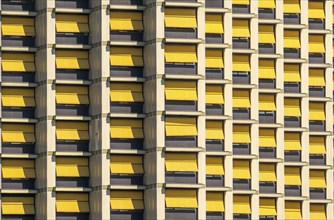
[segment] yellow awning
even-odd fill
[[[301,133],[295,132],[285,132],[284,137],[284,149],[287,150],[302,150],[301,141]]]
[[[246,125],[233,125],[233,143],[251,143],[250,126]]]
[[[235,5],[249,5],[250,4],[250,0],[232,0],[232,4]]]
[[[246,160],[238,160],[234,159],[233,162],[233,178],[236,179],[251,179],[251,172],[250,161]]]
[[[89,177],[89,158],[79,157],[56,157],[56,176],[59,177]]]
[[[324,2],[320,1],[309,1],[308,4],[308,17],[311,18],[320,19],[324,19],[325,17]]]
[[[309,154],[326,154],[326,137],[324,136],[309,136]]]
[[[276,147],[276,130],[274,129],[270,129],[263,128],[259,129],[259,146],[262,147]]]
[[[223,122],[221,121],[213,121],[209,120],[211,121],[206,121],[206,139],[211,140],[219,140],[224,139],[224,133]]]
[[[313,220],[327,220],[326,213],[326,204],[317,204],[311,203],[310,206],[310,219]]]
[[[5,87],[3,88],[2,89],[2,94],[1,98],[3,107],[9,107],[7,106],[14,107],[35,107],[35,92],[33,88],[25,88],[9,87]]]
[[[325,36],[323,35],[316,35],[310,34],[309,37],[309,53],[325,53],[326,49],[325,48]]]
[[[250,24],[249,20],[239,19],[233,19],[232,24],[232,37],[249,38],[250,36],[251,30],[250,32],[249,22]]]
[[[197,191],[192,189],[166,189],[165,192],[165,196],[166,208],[196,208],[198,207],[197,196]]]
[[[309,187],[312,188],[327,188],[326,179],[326,171],[320,170],[310,170],[309,172],[310,180],[309,178],[310,183]]]
[[[166,80],[165,83],[165,98],[166,100],[185,101],[197,101],[197,85],[196,81],[173,80],[172,80]]]
[[[250,56],[248,55],[244,55],[234,54],[233,56],[232,71],[237,72],[249,72],[251,71]]]
[[[325,69],[309,69],[309,86],[326,86],[325,73]]]
[[[262,111],[276,111],[276,100],[275,95],[269,94],[259,94],[259,110]]]
[[[309,120],[326,120],[325,107],[325,103],[319,102],[309,102]]]
[[[2,36],[35,36],[35,22],[34,18],[28,17],[11,17],[3,16],[1,20],[1,24]]]
[[[259,43],[267,43],[272,44],[276,42],[275,37],[275,26],[273,25],[259,25]]]
[[[224,175],[224,159],[223,157],[213,156],[207,156],[206,159],[206,174],[209,175]]]
[[[59,69],[89,69],[89,53],[88,51],[74,50],[58,50],[57,48],[56,53],[56,68]]]
[[[295,14],[295,13],[299,14],[301,13],[300,0],[284,0],[284,13],[288,13]]]
[[[299,30],[295,30],[285,29],[284,32],[284,48],[299,48],[301,47],[300,38],[300,32]]]
[[[301,178],[301,169],[298,167],[285,167],[285,176],[284,181],[285,179],[285,185],[296,185],[298,186],[302,185]]]
[[[65,104],[80,105],[84,105],[82,104],[89,105],[89,101],[88,86],[76,86],[70,85],[72,86],[64,85],[57,85],[56,88],[56,103],[59,104]]]
[[[110,122],[110,134],[111,138],[120,138],[133,139],[137,138],[141,139],[144,138],[143,129],[143,121],[140,119],[111,119]]]
[[[90,32],[89,25],[89,17],[88,15],[68,14],[56,14],[56,32],[60,33],[88,33]]]
[[[32,124],[6,123],[1,124],[2,130],[2,142],[25,143],[34,143],[35,141],[35,126]]]
[[[142,210],[144,209],[143,192],[141,191],[126,190],[116,191],[112,190],[111,192],[110,190],[110,206],[112,210]]]
[[[233,99],[232,104],[233,108],[250,108],[251,106],[250,96],[250,92],[249,90],[245,90],[233,89]]]
[[[290,220],[302,220],[301,206],[301,202],[289,201],[285,201],[285,219]]]
[[[87,122],[76,122],[70,121],[72,122],[64,121],[57,121],[56,124],[56,136],[57,140],[89,140],[89,123]]]
[[[250,196],[246,195],[234,195],[233,198],[233,213],[238,214],[251,214],[251,200]]]
[[[110,47],[110,64],[113,66],[120,66],[137,67],[141,67],[144,65],[143,58],[143,53],[142,48],[136,47]]]
[[[142,102],[144,101],[143,94],[143,84],[141,83],[110,83],[110,101],[113,102]]]
[[[166,136],[197,136],[197,122],[196,118],[190,117],[174,117],[168,116],[167,118],[166,116],[165,122]]]
[[[63,213],[89,213],[89,194],[87,193],[58,193],[57,191],[56,196],[56,212]]]
[[[259,59],[259,78],[262,79],[274,79],[276,78],[275,61],[276,60],[268,59]]]
[[[205,17],[206,29],[206,33],[215,34],[220,34],[224,33],[223,16],[222,14],[210,14],[206,13]]]
[[[5,215],[33,215],[35,214],[35,210],[34,197],[32,196],[9,196],[3,195],[1,198],[1,206],[2,214]]]
[[[1,170],[2,174],[2,178],[7,179],[11,178],[16,179],[20,179],[35,178],[35,160],[31,159],[2,159],[2,165]]]
[[[35,72],[35,57],[34,53],[9,53],[3,52],[1,56],[1,61],[2,71],[5,72]]]
[[[174,8],[165,8],[165,27],[168,28],[197,28],[196,11],[196,9],[175,8]]]
[[[113,174],[143,174],[144,172],[143,165],[142,156],[132,155],[111,155],[110,158],[110,172]]]
[[[277,181],[276,172],[276,164],[272,163],[260,163],[259,166],[259,181],[262,182],[275,182]]]
[[[224,194],[221,192],[206,192],[206,211],[209,212],[223,212],[225,211],[224,202]]]
[[[276,206],[276,199],[274,198],[260,198],[260,216],[275,216],[277,215]]]
[[[296,98],[285,98],[284,101],[284,116],[299,117],[301,116],[300,101],[300,99]]]
[[[206,68],[224,68],[224,60],[223,56],[224,54],[223,50],[217,50],[207,49],[206,52]]]
[[[197,63],[197,49],[195,45],[182,45],[168,44],[170,45],[165,45],[165,62],[167,63],[171,62],[172,63]]]
[[[142,16],[143,18],[142,12],[134,12],[116,11],[112,10],[111,12],[110,10],[110,30],[116,30],[116,31],[120,30],[139,31],[143,30],[143,23]]]
[[[258,8],[270,8],[268,9],[272,8],[276,8],[275,0],[258,0]]]
[[[198,170],[197,159],[197,155],[193,153],[166,153],[165,156],[165,160],[166,172],[197,172]]]
[[[300,65],[298,64],[284,64],[284,81],[287,82],[301,82],[300,69]]]
[[[224,97],[223,90],[224,92],[224,87],[220,85],[206,85],[206,103],[209,104],[224,104]]]

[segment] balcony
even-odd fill
[[[264,89],[269,88],[267,89],[274,88],[276,87],[276,80],[274,79],[259,79],[259,88]]]
[[[137,30],[133,31],[127,30],[121,30],[116,31],[110,31],[110,40],[113,41],[143,41],[143,31],[139,31]]]
[[[325,87],[317,86],[309,86],[309,96],[312,97],[325,97]]]
[[[300,162],[301,160],[301,151],[284,151],[284,158],[286,162]]]
[[[72,140],[74,141],[60,140],[56,140],[56,149],[57,151],[66,152],[75,152],[79,151],[84,152],[88,152],[89,150],[89,141],[84,140],[76,141]]]
[[[110,139],[110,147],[111,149],[128,150],[132,149],[139,150],[143,149],[143,139],[136,138],[132,139],[120,138],[114,138]]]
[[[2,0],[1,3],[1,10],[14,11],[34,11],[35,9],[35,1],[33,0]]]
[[[224,0],[206,0],[205,3],[205,7],[208,8],[224,8]]]
[[[211,44],[223,44],[224,42],[224,34],[218,34],[206,33],[206,43]]]
[[[310,166],[311,165],[325,165],[326,163],[326,155],[316,154],[310,154],[309,159]]]
[[[233,84],[250,84],[250,72],[232,72],[233,78]]]
[[[233,179],[233,190],[250,190],[251,188],[251,181],[248,179]]]
[[[259,157],[262,158],[276,158],[276,148],[270,147],[259,147]]]
[[[275,50],[276,44],[268,44],[260,43],[259,46],[259,53],[262,54],[275,54]]]
[[[250,5],[249,5],[233,4],[232,7],[232,13],[241,14],[249,14],[250,12]]]
[[[276,112],[274,111],[259,111],[259,122],[265,124],[272,124],[276,123]]]
[[[134,113],[139,114],[143,113],[143,103],[141,102],[111,102],[110,107],[110,112],[113,113]]]
[[[300,82],[284,82],[284,92],[287,93],[300,93],[301,89],[301,87]]]
[[[88,80],[89,78],[89,70],[80,69],[76,70],[64,69],[57,69],[56,72],[56,79],[65,80]]]
[[[259,15],[259,19],[275,19],[275,9],[271,8],[259,8],[258,11]]]
[[[321,53],[309,53],[309,63],[314,64],[324,64],[325,62],[325,54]]]
[[[252,219],[250,214],[233,214],[233,220],[251,220]]]
[[[27,118],[31,119],[35,118],[35,107],[2,107],[2,117],[5,118]]]
[[[56,0],[55,2],[55,6],[58,8],[65,8],[78,9],[76,8],[88,9],[89,7],[89,0]]]
[[[322,200],[326,199],[326,189],[324,188],[310,188],[310,199],[313,199]]]
[[[317,121],[313,120],[310,120],[309,123],[309,130],[312,132],[321,132],[325,131],[326,127],[325,129],[326,126],[325,121],[321,121],[315,120]]]
[[[140,66],[135,67],[121,66],[111,66],[110,69],[110,76],[113,77],[143,77],[143,67],[138,67]]]
[[[309,26],[308,24],[309,29],[317,30],[318,29],[325,29],[325,20],[323,19],[309,19]]]
[[[198,219],[197,215],[197,209],[193,208],[166,208],[165,211],[165,220],[176,220],[180,219],[185,220],[196,220]]]
[[[143,185],[143,175],[141,174],[111,174],[110,177],[110,184],[113,185],[127,185],[125,186],[134,185]]]
[[[206,187],[224,187],[225,183],[224,185],[224,176],[220,175],[206,175]]]
[[[196,111],[197,109],[197,101],[172,101],[166,100],[165,103],[165,110],[168,111]]]
[[[206,104],[206,115],[217,115],[219,116],[224,115],[224,104]]]
[[[223,220],[225,219],[224,212],[206,212],[206,219],[209,220]]]
[[[89,187],[89,177],[56,177],[56,186],[59,187],[69,188],[82,187]]]
[[[196,184],[197,182],[197,173],[195,172],[166,172],[165,175],[165,182],[166,184],[170,183],[175,184]]]
[[[206,151],[212,151],[210,152],[215,151],[220,152],[224,151],[224,142],[223,138],[222,140],[208,140],[207,138],[206,143]]]
[[[56,219],[59,220],[67,220],[71,219],[75,220],[84,219],[89,219],[89,213],[77,213],[61,212],[56,212]]]
[[[61,116],[89,116],[89,105],[79,105],[61,104],[56,104],[56,115]]]
[[[88,45],[89,43],[89,33],[56,33],[56,44],[63,44],[70,45],[77,44]]]
[[[2,46],[9,47],[35,47],[35,37],[33,36],[2,36],[1,42],[2,44]]]
[[[166,63],[165,66],[165,74],[169,74],[180,75],[180,74],[187,75],[197,75],[197,63]]]
[[[300,24],[300,14],[288,14],[284,13],[284,24]]]
[[[262,193],[265,194],[272,194],[276,193],[276,182],[260,182],[259,185],[259,191],[262,195]]]
[[[192,148],[197,147],[197,137],[195,136],[186,136],[176,137],[166,136],[165,139],[165,146],[167,147],[171,147]]]
[[[251,148],[250,144],[244,143],[246,144],[242,143],[233,143],[233,154],[242,155],[249,155],[250,153],[250,146]]]
[[[7,189],[24,190],[35,189],[35,179],[33,178],[20,179],[18,178],[2,178],[2,182],[1,185],[2,189]]]
[[[110,219],[118,219],[139,220],[144,219],[144,215],[143,210],[111,210],[110,213]]]
[[[250,49],[250,38],[237,38],[233,37],[233,48],[236,49]]]
[[[197,29],[195,28],[167,28],[166,26],[165,31],[165,38],[176,38],[189,39],[193,39],[197,38]]]
[[[290,185],[286,185],[285,188],[285,196],[290,197],[300,197],[301,195],[301,186]]]
[[[233,108],[233,119],[236,120],[249,120],[250,118],[250,109],[246,108]]]
[[[206,79],[211,80],[211,79],[215,80],[219,80],[224,79],[224,68],[206,68]]]
[[[296,48],[284,48],[284,58],[287,59],[299,59],[300,57],[300,49]]]

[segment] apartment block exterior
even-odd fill
[[[8,220],[54,219],[65,220],[101,219],[106,220],[185,220],[260,219],[264,220],[285,219],[334,219],[333,197],[334,193],[333,168],[333,73],[334,49],[333,44],[334,4],[331,0],[55,0],[1,0],[0,83],[1,112],[0,131],[1,135],[0,152],[0,191],[1,219]]]

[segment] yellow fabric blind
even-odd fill
[[[291,116],[300,117],[301,115],[300,103],[300,99],[296,98],[285,98],[284,101],[284,116]]]
[[[273,25],[259,25],[259,43],[267,43],[272,44],[276,42],[275,37],[275,26]]]
[[[215,50],[207,49],[206,52],[206,68],[224,68],[224,61],[223,56],[224,52],[221,50]]]
[[[224,98],[223,91],[224,87],[220,85],[206,85],[206,103],[209,104],[224,104]]]
[[[301,81],[300,70],[300,65],[298,64],[284,64],[284,81],[287,82],[299,82]]]
[[[264,111],[276,111],[276,108],[275,95],[269,94],[259,94],[259,110]]]
[[[110,83],[110,101],[113,102],[142,102],[144,101],[143,94],[143,84],[139,83]]]
[[[166,80],[165,83],[165,96],[166,100],[186,101],[197,101],[197,85],[196,81],[173,80],[172,80]]]
[[[2,98],[1,96],[2,102],[2,106],[5,107],[9,106],[16,107],[33,107],[35,106],[34,89],[32,88],[15,88],[5,87],[7,88],[2,88]]]
[[[110,193],[110,206],[112,210],[143,210],[144,208],[143,196],[143,192],[139,191],[116,191],[112,190]]]
[[[57,191],[56,196],[56,212],[65,213],[89,213],[89,194],[87,193],[58,193]]]
[[[206,121],[206,139],[213,140],[219,140],[224,139],[224,133],[223,122],[221,121]]]
[[[324,204],[315,204],[311,203],[310,206],[310,219],[313,220],[325,220],[327,219],[326,214],[326,205]]]
[[[141,12],[135,12],[115,11],[110,11],[110,30],[127,30],[131,31],[136,30],[134,31],[139,31],[143,30],[143,22],[142,18],[143,16]]]
[[[250,4],[250,0],[232,0],[232,4],[235,5],[249,5]]]
[[[209,212],[223,212],[225,211],[224,202],[224,194],[220,192],[207,192],[206,195],[206,211]]]
[[[301,141],[301,133],[293,132],[285,132],[284,137],[284,149],[287,150],[302,150]]]
[[[220,34],[224,33],[223,20],[223,15],[219,14],[207,14],[205,15],[206,29],[206,33],[215,34]]]
[[[285,201],[285,219],[294,220],[302,220],[301,205],[301,203],[299,202],[289,201]]]
[[[197,51],[196,46],[190,45],[177,45],[171,44],[169,45],[165,45],[165,62],[180,63],[197,63]]]
[[[325,18],[324,3],[325,2],[319,1],[309,1],[308,4],[308,17],[311,18],[319,19],[323,19]]]
[[[261,8],[276,8],[275,0],[259,0],[258,3],[258,7]]]
[[[326,171],[318,170],[311,170],[309,171],[310,179],[310,188],[327,188],[326,181]]]
[[[110,169],[111,173],[120,174],[142,174],[144,173],[143,166],[142,156],[132,155],[111,155],[110,158]]]
[[[17,178],[22,179],[31,178],[35,178],[35,161],[30,159],[31,160],[23,159],[3,159],[2,162],[2,170],[1,168],[2,174],[2,178]]]
[[[89,140],[89,126],[88,122],[73,122],[57,121],[56,124],[56,136],[57,140]]]
[[[325,53],[326,49],[325,48],[325,43],[324,41],[325,39],[323,35],[311,35],[310,33],[309,38],[309,53]]]
[[[320,136],[309,136],[309,154],[326,154],[326,137]]]
[[[35,214],[34,201],[34,197],[28,196],[30,197],[6,196],[2,196],[1,200],[1,204],[2,214],[5,215],[33,215]]]
[[[165,192],[165,196],[166,196],[165,200],[166,204],[166,208],[197,208],[198,206],[197,196],[197,192],[196,190],[188,189],[183,190],[179,189],[166,189]]]
[[[275,182],[277,181],[276,172],[276,164],[272,163],[260,163],[259,166],[259,181],[262,182],[262,181],[264,182],[268,181],[269,182]]]
[[[251,173],[250,162],[247,160],[234,160],[233,163],[233,178],[236,179],[251,179]]]
[[[249,196],[245,195],[239,195],[241,196],[234,195],[233,198],[233,213],[240,214],[251,214],[251,200]]]
[[[264,59],[259,59],[259,78],[262,79],[274,79],[276,78],[275,61],[276,60]]]
[[[110,50],[110,64],[113,66],[120,66],[137,67],[141,67],[144,65],[143,60],[143,53],[142,48],[132,47],[111,47]]]
[[[165,27],[170,28],[197,28],[196,11],[196,9],[175,8],[174,8],[165,8]]]
[[[299,30],[293,30],[285,29],[284,32],[284,47],[287,48],[299,48],[301,47],[300,38],[300,34]]]
[[[301,13],[300,0],[284,0],[284,13],[293,13],[291,14],[297,13],[297,14]]]
[[[302,184],[301,181],[301,171],[299,167],[285,167],[285,185],[296,185],[300,186]]]
[[[326,120],[325,111],[325,103],[317,102],[309,102],[309,120]]]
[[[275,216],[277,215],[276,206],[276,199],[268,198],[260,198],[260,216]]]
[[[84,15],[72,14],[74,15],[68,14],[57,14],[56,17],[56,30],[57,32],[68,33],[87,33],[90,31],[89,28],[89,21],[88,15]]]
[[[89,160],[88,158],[76,157],[56,157],[56,176],[59,177],[89,177]]]
[[[197,159],[197,155],[193,153],[166,153],[165,156],[165,163],[166,171],[169,172],[197,172],[198,170]]]
[[[326,85],[325,76],[325,70],[323,69],[309,69],[309,86],[324,86]]]
[[[248,90],[242,90],[234,89],[233,92],[233,104],[232,104],[234,108],[249,108],[251,107],[250,96],[250,91]]]
[[[165,122],[166,136],[197,136],[197,122],[196,118],[186,117],[168,117],[170,116],[166,117]]]
[[[251,143],[250,126],[246,125],[233,125],[233,143]]]
[[[72,104],[76,105],[89,104],[88,90],[88,86],[76,86],[70,85],[72,86],[57,85],[56,88],[56,103],[59,104]]]
[[[250,72],[251,70],[250,60],[250,56],[248,55],[244,55],[234,54],[233,57],[232,71],[239,72]]]
[[[224,161],[223,157],[211,156],[207,156],[206,159],[206,174],[209,175],[224,175]]]
[[[33,124],[9,124],[3,123],[2,126],[2,142],[24,143],[34,143],[35,141],[35,128]]]
[[[140,138],[140,139],[144,138],[143,129],[143,124],[142,120],[138,119],[111,119],[110,122],[110,134],[111,138],[124,138],[131,139]]]
[[[34,18],[26,17],[8,17],[4,16],[3,18],[2,16],[2,22],[1,27],[3,36],[35,36],[35,23]]]
[[[56,68],[59,69],[89,69],[89,55],[88,51],[84,51],[66,50],[56,50]]]
[[[2,71],[5,72],[35,72],[35,58],[33,53],[9,53],[3,52],[1,56],[2,57],[1,61],[2,67]]]
[[[263,128],[259,129],[259,146],[262,147],[276,147],[276,134],[275,136],[276,130],[274,129],[266,129]]]
[[[233,19],[232,24],[232,37],[249,38],[250,36],[250,35],[249,20],[237,19]]]

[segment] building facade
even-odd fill
[[[143,220],[298,219],[334,219],[333,198],[333,37],[334,9],[332,0],[169,0],[162,1],[141,0],[1,0],[1,41],[0,45],[1,73],[1,140],[0,149],[1,185],[0,189],[1,219],[68,219]]]

